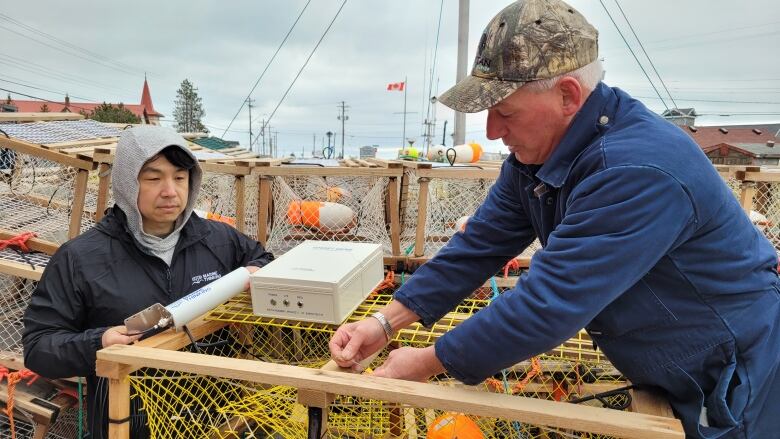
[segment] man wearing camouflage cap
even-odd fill
[[[395,293],[393,301],[373,317],[340,327],[329,344],[333,358],[345,368],[383,347],[396,331],[418,320],[427,327],[438,320],[538,237],[544,248],[535,253],[528,272],[483,310],[439,338],[433,347],[395,349],[374,375],[422,381],[443,371],[468,384],[475,384],[527,358],[551,350],[583,327],[619,370],[635,384],[655,387],[665,393],[690,438],[777,438],[780,425],[780,296],[775,249],[753,225],[699,147],[680,129],[668,123],[622,91],[599,82],[603,74],[597,55],[597,32],[573,7],[556,0],[518,0],[499,13],[488,25],[481,38],[471,75],[441,96],[439,101],[463,113],[488,110],[487,137],[503,140],[511,153],[490,193],[465,228]]]

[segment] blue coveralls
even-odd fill
[[[780,438],[780,297],[775,249],[749,220],[729,189],[698,146],[679,128],[668,123],[622,91],[598,84],[548,160],[542,165],[522,165],[512,156],[503,164],[499,178],[467,227],[395,293],[395,298],[419,315],[424,326],[434,323],[537,237],[544,247],[534,255],[529,272],[490,305],[436,341],[436,355],[453,377],[474,385],[506,367],[551,349],[585,327],[614,365],[634,383],[662,387],[682,421],[687,435],[693,438]],[[704,406],[709,426],[698,424]]]

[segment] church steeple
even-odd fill
[[[155,110],[153,106],[151,95],[148,83],[146,76],[145,76],[141,100],[140,104],[143,109],[144,115],[147,120],[144,122],[157,125],[159,124],[159,120],[163,115]]]

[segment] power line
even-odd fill
[[[74,98],[94,102],[98,101],[91,98],[82,97],[74,95],[71,95],[67,92],[49,90],[35,85],[21,83],[6,79],[0,75],[0,81],[11,83],[17,85],[23,86],[24,87],[29,88],[56,94],[67,95]]]
[[[308,0],[302,9],[280,44],[262,72],[256,81],[245,99],[236,113],[231,120],[222,136],[223,137],[229,128],[230,128],[247,101],[251,96],[279,52],[285,43],[311,1],[312,0]],[[250,125],[251,123],[251,117],[250,119]]]
[[[61,104],[63,102],[58,102],[35,96],[30,95],[17,91],[11,90],[4,88],[0,88],[0,90],[26,97],[39,100],[50,103]],[[92,111],[86,108],[71,104],[70,103],[69,107],[77,108],[86,111]]]
[[[127,70],[133,70],[137,72],[143,71],[132,66],[113,59],[103,55],[81,47],[62,39],[37,29],[0,12],[0,19],[4,19],[14,24],[27,30],[59,44],[100,60],[110,63]]]
[[[268,120],[264,121],[261,133],[265,131],[265,126],[269,123],[295,83],[300,76],[310,60],[338,17],[346,4],[348,0],[343,0],[342,4],[325,30],[302,66],[278,103],[271,114],[269,115]]]
[[[441,25],[441,21],[443,13],[443,8],[444,0],[441,0],[438,21],[436,37],[434,49],[434,53],[431,68],[428,90],[429,95],[433,95],[432,86],[433,80],[435,73],[437,58],[438,47]],[[426,122],[430,118],[430,114],[431,100],[427,99],[428,103],[426,109]],[[408,87],[408,83],[406,86]]]
[[[102,89],[116,96],[124,96],[124,94],[121,95],[106,88],[90,84],[84,81],[73,79],[58,73],[51,73],[41,68],[21,65],[12,61],[7,61],[0,59],[0,64],[6,65],[16,69],[59,81],[66,82],[79,85],[81,87],[87,86],[93,88]]]
[[[0,25],[0,29],[1,28],[25,38],[29,39],[43,45],[53,49],[81,59],[95,64],[104,67],[110,68],[121,72],[130,75],[136,75],[136,73],[132,73],[126,70],[110,65],[103,63],[64,49],[57,47],[53,45],[40,40],[29,35],[27,35],[4,26]]]
[[[676,109],[678,107],[672,95],[667,87],[649,55],[645,49],[640,39],[636,33],[630,21],[624,12],[618,1],[619,0],[614,0],[624,19],[628,25],[634,37],[637,41],[645,56],[649,62],[653,70],[658,78],[673,104]]]
[[[780,105],[780,102],[754,101],[744,101],[722,100],[691,99],[683,98],[678,97],[678,100],[685,102],[696,102],[719,103],[746,104],[759,104],[776,105]],[[659,98],[648,96],[634,96],[635,98],[648,99],[657,99]]]
[[[645,76],[648,80],[666,109],[669,110],[669,108],[664,100],[661,96],[650,77],[646,71],[631,47],[620,29],[604,3],[603,0],[599,0],[600,3],[616,29],[628,49],[632,55]]]

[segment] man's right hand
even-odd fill
[[[333,359],[340,367],[349,368],[359,372],[360,368],[359,362],[385,346],[387,342],[387,336],[381,324],[377,319],[369,317],[363,320],[343,325],[339,327],[329,342],[329,348]]]
[[[141,334],[131,336],[125,335],[129,332],[125,326],[117,326],[107,329],[102,336],[102,347],[105,348],[112,345],[120,344],[127,345],[141,338]]]

